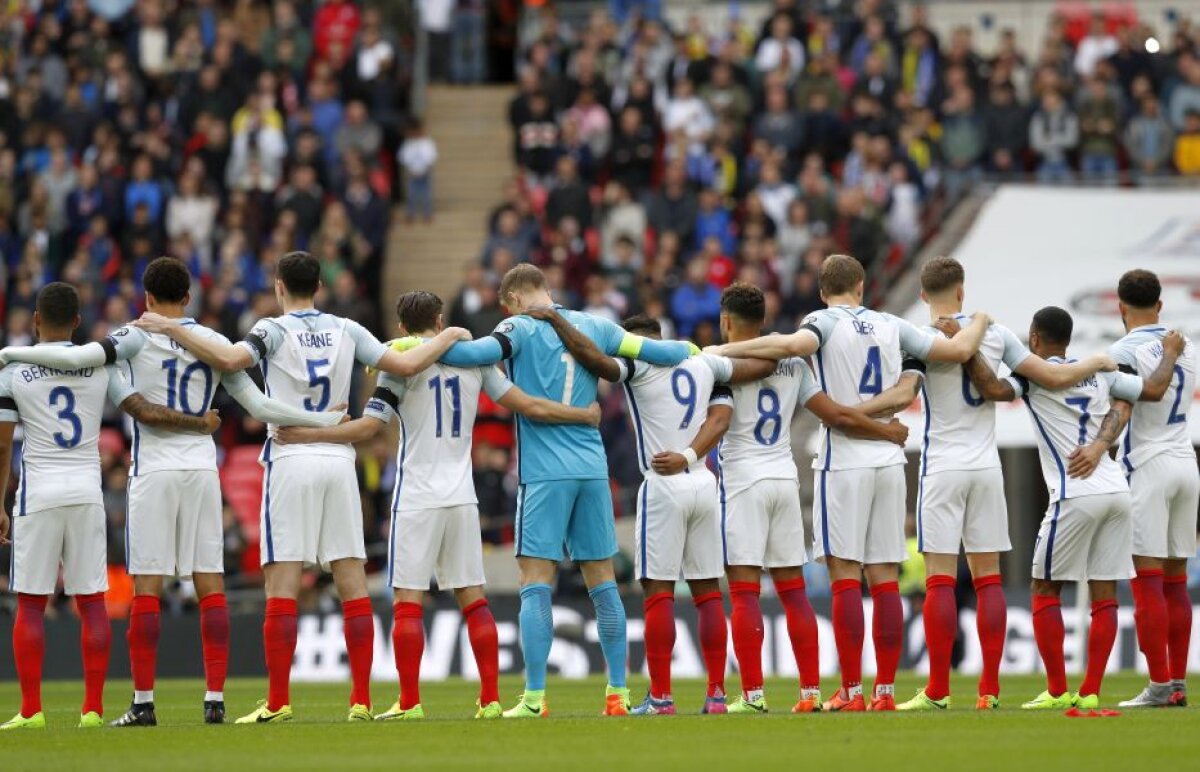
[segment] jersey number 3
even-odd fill
[[[52,436],[58,446],[65,449],[75,448],[79,443],[82,436],[82,424],[75,410],[76,406],[76,398],[74,392],[66,386],[58,386],[49,393],[49,404],[52,409],[58,408],[57,418],[67,424],[70,428],[71,432],[69,436],[61,432],[57,432]]]

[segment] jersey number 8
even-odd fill
[[[773,445],[779,438],[782,428],[782,417],[780,411],[780,400],[778,394],[772,389],[764,388],[759,391],[757,398],[759,417],[754,430],[755,439],[762,445]],[[770,425],[770,432],[766,430]]]

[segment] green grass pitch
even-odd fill
[[[774,712],[766,716],[698,716],[703,685],[686,681],[675,684],[677,704],[686,716],[601,719],[603,682],[550,680],[548,692],[552,716],[543,720],[479,722],[472,720],[476,686],[459,680],[426,685],[421,696],[429,719],[422,723],[345,724],[347,685],[299,684],[293,687],[294,724],[258,726],[204,726],[201,714],[201,681],[162,681],[156,687],[159,728],[84,730],[75,729],[83,686],[78,682],[47,682],[43,692],[49,727],[44,730],[0,734],[0,765],[3,769],[184,770],[239,770],[324,769],[472,770],[647,769],[867,769],[982,770],[987,769],[1082,770],[1195,769],[1200,763],[1200,708],[1130,711],[1115,719],[1072,720],[1057,713],[1024,713],[1017,706],[1044,688],[1040,677],[1005,677],[1002,711],[981,714],[974,711],[974,681],[957,677],[952,685],[961,702],[946,714],[789,715],[795,681],[770,681],[767,694]],[[226,687],[230,721],[251,709],[265,693],[265,681],[237,678]],[[1105,704],[1110,706],[1141,689],[1145,677],[1130,673],[1110,675],[1105,682]],[[107,720],[125,709],[131,684],[118,680],[106,687]],[[0,709],[6,719],[20,707],[16,683],[0,683]],[[377,710],[384,710],[395,697],[393,683],[373,684]],[[901,677],[897,694],[906,699],[921,683],[916,676]],[[508,706],[521,687],[516,678],[504,678],[501,691]],[[644,678],[632,679],[634,694],[645,688]]]

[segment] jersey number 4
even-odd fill
[[[878,396],[882,391],[882,368],[880,346],[874,345],[867,350],[867,358],[858,389],[861,395]]]

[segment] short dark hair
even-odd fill
[[[762,290],[758,287],[748,283],[739,281],[732,284],[723,291],[720,304],[721,310],[747,323],[760,324],[766,320],[765,296]]]
[[[191,276],[183,262],[174,257],[164,256],[151,261],[143,275],[143,289],[159,301],[169,303],[182,303],[190,290]]]
[[[283,283],[289,295],[294,297],[305,298],[313,297],[320,287],[321,275],[321,267],[319,261],[308,252],[300,251],[295,251],[285,254],[279,261],[277,267],[277,276]]]
[[[1032,328],[1049,343],[1066,345],[1070,343],[1073,331],[1073,319],[1067,311],[1059,307],[1053,306],[1047,306],[1036,312],[1033,318]]]
[[[631,333],[643,335],[656,335],[661,336],[662,331],[660,322],[655,318],[645,314],[640,314],[629,317],[623,321],[623,326],[625,330]]]
[[[920,278],[922,289],[927,295],[938,295],[948,290],[962,285],[965,280],[965,273],[962,264],[952,257],[938,256],[927,261],[921,269]]]
[[[1160,301],[1162,288],[1156,273],[1143,269],[1134,269],[1125,273],[1119,281],[1117,293],[1120,301],[1126,305],[1134,308],[1145,309],[1154,307]]]
[[[861,283],[865,281],[865,272],[863,266],[856,258],[847,255],[835,254],[827,257],[821,267],[819,277],[819,284],[821,292],[827,296],[840,295],[851,292]]]
[[[396,311],[401,324],[410,334],[435,329],[438,317],[442,313],[443,301],[436,294],[422,290],[416,290],[402,295],[397,302]]]
[[[44,325],[58,329],[73,327],[75,320],[79,316],[80,308],[78,293],[73,286],[64,282],[51,282],[43,287],[38,293],[36,303],[36,310]]]

